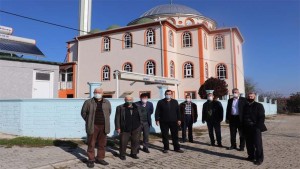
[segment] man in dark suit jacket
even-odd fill
[[[262,137],[261,132],[263,132],[267,130],[267,129],[264,123],[265,119],[265,111],[263,105],[259,103],[254,101],[255,97],[255,93],[251,91],[248,95],[248,103],[245,107],[243,118],[243,127],[244,135],[246,140],[246,144],[248,156],[247,160],[251,161],[256,160],[253,162],[257,165],[263,164],[262,163],[264,159],[263,148]]]
[[[232,91],[233,95],[233,98],[229,99],[228,102],[226,112],[226,123],[229,123],[230,133],[231,145],[228,149],[230,150],[235,149],[237,149],[236,141],[236,137],[237,131],[239,132],[240,140],[240,146],[238,150],[240,151],[244,151],[245,144],[245,140],[242,131],[242,121],[244,108],[247,103],[247,101],[245,98],[241,97],[240,96],[239,90],[236,88],[235,87]]]
[[[169,130],[171,131],[171,135],[175,153],[176,152],[183,153],[183,150],[180,149],[180,145],[178,141],[178,127],[181,123],[181,116],[179,110],[179,105],[177,100],[173,99],[172,98],[172,91],[170,90],[166,90],[165,93],[165,98],[161,100],[158,101],[156,108],[155,115],[156,125],[160,125],[161,132],[162,136],[163,145],[164,145],[163,153],[168,153],[169,147],[169,139],[168,141]]]
[[[193,143],[193,132],[192,134],[193,123],[195,123],[197,122],[198,114],[197,109],[197,105],[191,101],[191,95],[187,94],[189,95],[186,95],[186,101],[181,103],[179,107],[180,107],[181,118],[182,136],[182,142],[184,143],[186,140],[186,130],[188,127],[188,134],[189,142]]]
[[[202,114],[202,123],[207,123],[208,130],[211,143],[212,146],[216,146],[215,145],[214,133],[213,130],[215,130],[218,147],[224,147],[222,146],[221,137],[221,123],[223,119],[223,108],[221,103],[215,99],[214,100],[213,90],[206,90],[207,94],[207,103],[206,101],[203,105]]]
[[[143,151],[147,153],[150,153],[148,147],[149,149],[149,138],[150,126],[152,125],[151,116],[152,115],[154,110],[152,102],[149,102],[148,99],[148,95],[146,93],[142,93],[140,96],[140,101],[136,102],[136,105],[146,108],[147,112],[147,121],[142,123],[141,126],[141,130],[143,133]]]

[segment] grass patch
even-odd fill
[[[0,139],[0,144],[1,146],[5,146],[7,148],[11,148],[12,146],[29,147],[38,147],[53,146],[64,147],[77,148],[78,146],[79,145],[84,144],[83,141],[79,141],[61,140],[45,139],[41,138],[25,137],[16,137],[18,138],[8,139]]]

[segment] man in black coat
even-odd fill
[[[131,142],[131,152],[130,156],[135,159],[138,159],[137,153],[140,146],[139,141],[141,124],[145,122],[146,121],[147,123],[147,112],[145,108],[143,107],[138,106],[134,103],[133,102],[133,97],[129,95],[128,94],[125,98],[125,103],[118,106],[117,106],[116,110],[115,119],[115,128],[117,132],[120,136],[120,159],[122,160],[126,160],[125,153],[126,155],[126,150],[129,139]]]
[[[193,143],[193,132],[192,134],[193,123],[195,123],[197,122],[198,114],[197,109],[197,105],[191,101],[191,95],[187,94],[189,95],[186,95],[186,101],[181,103],[179,107],[180,107],[181,118],[182,136],[182,142],[184,143],[186,140],[186,130],[188,127],[188,134],[189,142]]]
[[[215,142],[213,130],[215,130],[218,147],[224,147],[222,146],[221,137],[221,124],[220,124],[223,119],[223,109],[222,105],[219,101],[212,99],[214,98],[213,94],[213,90],[207,90],[207,98],[208,100],[204,103],[202,113],[202,123],[207,123],[207,126],[209,131],[209,135],[212,147],[213,146],[215,146]]]
[[[267,130],[267,129],[264,123],[265,119],[265,111],[263,105],[259,103],[254,101],[255,97],[255,93],[251,91],[248,95],[248,103],[245,107],[243,118],[243,127],[244,135],[246,140],[246,144],[248,156],[247,160],[251,161],[256,160],[253,162],[257,165],[263,164],[262,163],[264,159],[263,148],[262,137],[261,132],[263,132]]]
[[[240,146],[238,150],[240,151],[244,151],[245,144],[245,140],[242,131],[242,124],[243,114],[244,108],[247,103],[247,101],[244,97],[240,97],[239,89],[235,88],[232,90],[233,98],[229,99],[228,102],[226,112],[226,123],[229,123],[230,133],[231,146],[227,149],[230,149],[228,150],[237,149],[236,141],[236,137],[237,131],[238,131],[240,138]]]
[[[160,126],[162,136],[162,140],[164,145],[163,153],[168,153],[169,147],[169,142],[168,138],[169,130],[171,131],[171,135],[174,148],[174,151],[181,153],[183,153],[183,152],[180,148],[180,146],[178,140],[178,127],[181,123],[181,117],[180,115],[178,101],[174,99],[172,99],[172,91],[170,90],[166,90],[165,93],[165,98],[161,100],[158,101],[156,108],[155,115],[156,125]]]

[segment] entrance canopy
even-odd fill
[[[123,71],[119,70],[115,70],[115,76],[117,76],[117,79],[124,80],[139,82],[144,82],[148,84],[153,84],[170,85],[179,85],[180,81],[174,78],[169,78],[158,76],[148,75],[139,73]]]

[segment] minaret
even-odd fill
[[[80,37],[82,35],[86,35],[91,29],[91,21],[92,5],[92,0],[79,0],[79,14],[80,12],[79,21],[79,28],[81,31],[79,33]]]

